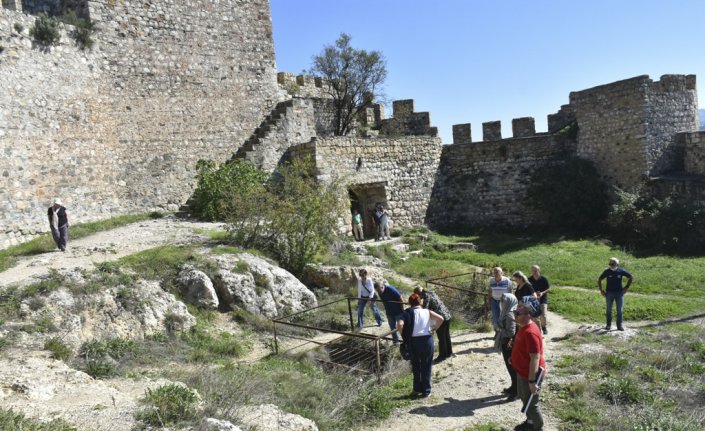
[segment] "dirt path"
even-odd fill
[[[46,276],[52,270],[80,268],[90,270],[97,263],[116,260],[124,256],[159,246],[198,243],[207,240],[207,235],[196,232],[200,230],[222,228],[222,223],[210,223],[194,222],[171,218],[163,218],[135,223],[116,229],[100,232],[90,236],[76,240],[69,239],[68,250],[62,254],[59,250],[21,259],[18,265],[0,273],[0,288],[13,284],[25,285],[33,283]]]
[[[452,341],[455,357],[433,367],[433,393],[429,398],[416,400],[407,407],[397,410],[387,421],[372,429],[376,430],[405,429],[410,423],[414,423],[414,429],[461,430],[472,425],[492,421],[503,425],[511,429],[526,418],[519,412],[521,401],[506,402],[501,390],[511,383],[500,354],[493,349],[493,333],[468,332],[453,333]],[[570,332],[575,330],[578,326],[550,312],[548,316],[549,333],[545,339],[545,350],[549,373],[553,363],[561,354],[559,340]],[[546,431],[558,429],[556,420],[543,408]]]

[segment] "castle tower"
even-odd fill
[[[570,93],[570,104],[574,107],[579,129],[577,152],[579,156],[593,161],[608,184],[629,190],[642,183],[646,178],[659,175],[675,169],[676,151],[675,133],[698,129],[696,80],[694,75],[663,75],[660,81],[653,81],[646,75],[633,78],[576,92]]]

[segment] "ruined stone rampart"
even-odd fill
[[[0,36],[4,48],[0,55],[0,172],[4,181],[0,193],[0,246],[8,246],[47,230],[46,210],[54,196],[63,198],[73,223],[137,211],[172,210],[187,199],[193,190],[196,160],[200,159],[227,160],[285,95],[277,86],[268,0],[209,2],[203,1],[134,3],[103,0],[88,3],[91,19],[97,22],[96,45],[92,51],[79,50],[64,30],[60,46],[40,50],[28,35],[35,17],[6,9],[0,17]],[[22,24],[25,30],[18,35],[14,23]]]
[[[443,147],[438,173],[428,210],[428,220],[431,227],[444,230],[458,230],[479,226],[497,226],[504,227],[542,224],[541,216],[528,205],[527,191],[532,173],[540,167],[560,163],[575,153],[575,144],[559,135],[544,135],[539,136],[449,145]]]
[[[367,214],[378,201],[387,207],[395,226],[411,226],[424,224],[441,152],[441,140],[437,137],[425,136],[401,137],[356,138],[352,137],[332,137],[314,140],[310,143],[298,146],[292,149],[292,157],[300,157],[309,156],[314,158],[320,177],[325,180],[339,179],[346,188],[354,194],[363,214]],[[349,230],[349,213],[344,227]]]
[[[427,112],[415,112],[413,99],[401,100],[393,101],[393,112],[391,118],[381,120],[380,129],[381,134],[393,136],[408,135],[419,135],[438,136],[438,131],[436,127],[431,126],[430,114]]]
[[[608,184],[628,189],[646,181],[650,176],[662,174],[672,168],[676,156],[674,138],[676,133],[697,129],[697,98],[694,75],[663,75],[660,81],[653,81],[645,75],[569,94],[579,127],[578,152],[579,156],[593,161]]]

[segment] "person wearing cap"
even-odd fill
[[[617,313],[617,329],[624,332],[623,323],[623,315],[624,297],[633,281],[634,277],[627,271],[619,267],[619,260],[615,257],[611,257],[608,263],[608,268],[604,270],[598,279],[598,285],[601,295],[606,298],[606,323],[605,330],[611,330],[612,314],[612,306],[615,302]],[[625,276],[627,280],[626,286],[622,287],[622,280]],[[603,289],[602,280],[607,278],[606,285],[606,289]]]
[[[57,198],[54,201],[53,205],[48,208],[48,218],[52,236],[57,246],[62,252],[66,251],[68,236],[68,232],[69,224],[66,209],[63,205],[61,200]]]

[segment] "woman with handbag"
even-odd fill
[[[412,395],[419,395],[427,398],[431,393],[432,364],[434,351],[433,331],[443,323],[443,317],[436,313],[421,307],[421,297],[417,294],[412,294],[409,298],[408,302],[410,306],[399,318],[397,322],[397,330],[401,335],[410,353],[413,376],[413,390]]]

